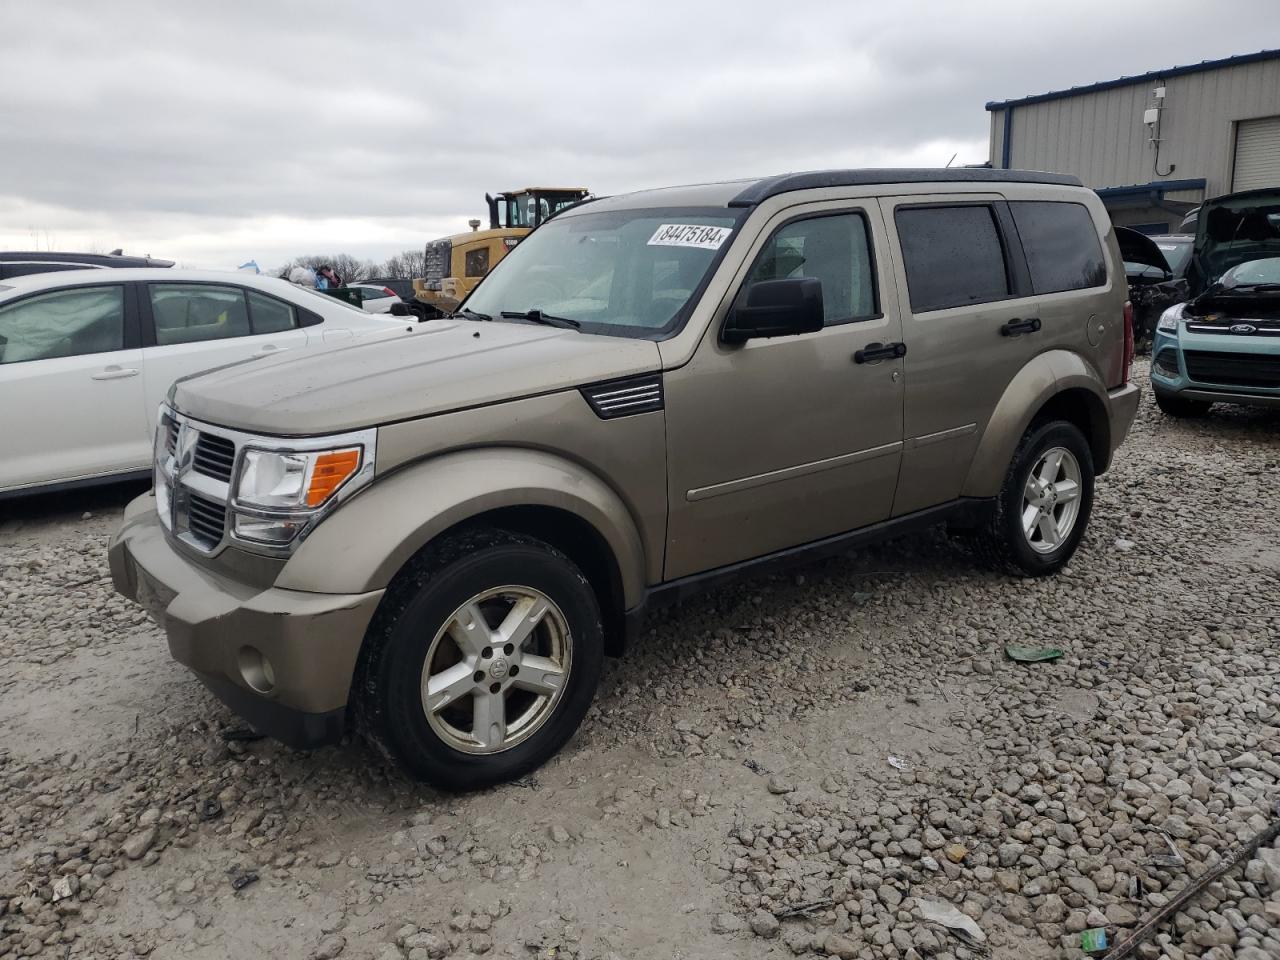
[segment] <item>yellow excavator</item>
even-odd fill
[[[425,248],[425,276],[413,280],[416,311],[423,320],[452,312],[490,270],[532,230],[558,212],[585,199],[590,194],[586,188],[529,187],[485,196],[489,214],[489,229],[481,231],[479,218],[468,221],[472,231],[428,242]]]

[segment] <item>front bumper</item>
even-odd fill
[[[1190,350],[1211,353],[1219,352],[1233,356],[1252,355],[1264,362],[1280,356],[1280,343],[1273,337],[1263,338],[1240,335],[1195,333],[1184,331],[1176,338],[1158,330],[1153,344],[1151,374],[1152,388],[1157,394],[1207,402],[1219,402],[1261,407],[1280,407],[1280,387],[1249,386],[1215,383],[1192,379],[1188,374],[1188,363],[1183,351]]]
[[[294,747],[308,747],[336,741],[344,732],[347,702],[360,647],[383,591],[351,595],[321,594],[275,588],[261,589],[241,583],[199,565],[170,543],[156,513],[154,498],[148,493],[129,504],[120,530],[111,539],[108,562],[116,591],[144,606],[166,633],[172,657],[193,671],[212,692],[259,731]],[[269,679],[261,666],[269,663]]]

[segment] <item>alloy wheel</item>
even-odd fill
[[[1082,481],[1081,468],[1075,455],[1064,447],[1054,446],[1043,453],[1029,474],[1024,490],[1021,517],[1021,527],[1029,545],[1038,553],[1051,553],[1068,540],[1079,516]]]
[[[422,706],[432,730],[450,747],[469,754],[495,754],[509,749],[528,738],[547,722],[565,692],[572,660],[572,638],[564,613],[546,594],[528,586],[502,586],[477,594],[458,607],[431,640],[421,678]]]

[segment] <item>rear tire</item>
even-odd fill
[[[1018,445],[988,521],[968,538],[981,559],[993,568],[1017,575],[1036,577],[1055,573],[1068,563],[1083,537],[1091,513],[1094,491],[1094,466],[1089,445],[1079,428],[1067,421],[1051,421],[1031,426]]]
[[[1212,402],[1189,399],[1173,394],[1166,394],[1155,390],[1155,400],[1157,405],[1162,412],[1169,416],[1186,419],[1195,419],[1202,418],[1208,414],[1212,406]]]
[[[357,727],[409,775],[448,791],[474,790],[520,777],[549,759],[577,730],[594,696],[603,663],[603,631],[597,597],[576,565],[556,548],[530,537],[500,530],[480,529],[447,538],[418,556],[394,581],[369,628],[353,692]]]

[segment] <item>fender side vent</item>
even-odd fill
[[[581,392],[596,414],[603,419],[609,419],[661,410],[665,406],[661,374],[646,375],[596,384],[582,388]]]

